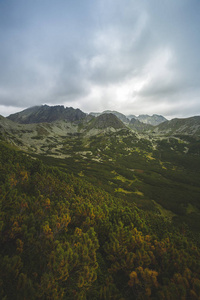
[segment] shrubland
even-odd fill
[[[116,163],[115,173],[111,173],[110,165],[105,163],[98,170],[96,161],[89,165],[93,173],[87,175],[86,168],[86,163],[81,162],[81,168],[69,161],[64,166],[58,164],[63,160],[52,159],[48,162],[49,166],[40,160],[29,157],[2,141],[0,147],[0,299],[135,299],[199,299],[200,289],[200,251],[197,236],[188,226],[178,220],[177,224],[150,210],[138,208],[137,202],[140,196],[136,194],[126,194],[118,192],[113,192],[112,185],[102,179],[106,171],[113,180],[113,184],[121,183],[124,189],[131,184],[133,179],[128,171]],[[152,194],[154,198],[162,188],[163,182],[168,183],[169,173],[152,159],[146,171],[145,156],[136,151],[136,157],[132,154],[128,156],[141,168],[136,171],[136,184],[134,191],[140,190],[150,194],[150,186],[156,187]],[[167,198],[171,196],[175,198],[171,185],[166,188],[165,198],[159,197],[155,200],[159,203],[167,202]],[[183,172],[177,185],[180,190],[187,187],[184,181],[185,173]],[[192,195],[196,196],[195,178],[191,178],[193,184]],[[166,154],[161,143],[161,150],[155,155]],[[170,200],[165,206],[171,208],[173,204]],[[148,174],[151,170],[151,183]],[[144,166],[142,173],[141,169],[142,162]],[[196,207],[199,202],[195,199]],[[111,142],[110,152],[113,146]],[[187,202],[183,209],[188,206]]]

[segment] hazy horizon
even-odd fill
[[[193,115],[185,117],[181,117],[175,116],[172,118],[166,116],[161,114],[155,113],[150,114],[148,113],[135,114],[133,113],[132,112],[127,114],[121,111],[106,109],[102,111],[86,111],[82,110],[83,112],[87,114],[94,113],[103,113],[105,111],[113,111],[121,113],[125,115],[125,116],[134,115],[137,117],[140,115],[147,115],[151,116],[156,115],[160,115],[164,117],[168,120],[170,120],[176,118],[187,118],[196,116],[200,116],[198,115]],[[15,111],[12,113],[7,114],[3,115],[2,113],[2,116],[7,117],[12,114],[19,113],[24,110],[34,107],[35,105],[25,108],[21,108],[23,109]],[[81,109],[78,107],[67,106],[63,104],[57,104],[54,106],[64,106],[65,108],[68,107],[68,108],[71,107],[75,109]],[[54,105],[42,104],[41,103],[41,106],[44,105],[52,106]],[[36,105],[36,106],[40,106],[40,105]]]

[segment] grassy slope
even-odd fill
[[[68,173],[73,173],[86,179],[94,184],[103,188],[113,195],[119,197],[123,196],[127,201],[136,203],[138,207],[156,212],[160,211],[154,201],[160,205],[165,209],[176,215],[176,224],[183,221],[187,223],[193,231],[199,232],[200,226],[200,203],[199,199],[200,191],[199,183],[200,177],[200,158],[198,154],[198,143],[194,140],[189,142],[178,138],[172,138],[153,141],[154,148],[151,142],[146,139],[139,139],[133,134],[123,132],[110,135],[106,134],[84,139],[71,137],[70,139],[65,139],[61,153],[66,155],[66,159],[61,159],[48,156],[39,156],[46,164],[57,166]],[[192,205],[193,210],[188,209],[188,205]],[[186,146],[189,150],[185,153]]]
[[[155,214],[148,213],[136,208],[133,202],[137,197],[137,190],[133,197],[129,198],[132,193],[116,192],[110,190],[119,197],[113,197],[95,185],[100,185],[104,187],[123,184],[126,190],[136,183],[142,183],[138,176],[144,175],[145,171],[141,169],[134,170],[134,180],[130,179],[132,173],[126,173],[127,169],[118,167],[114,170],[114,164],[107,165],[107,169],[97,167],[101,165],[96,163],[96,171],[90,163],[86,166],[96,173],[96,178],[84,175],[84,169],[80,174],[81,179],[64,173],[57,168],[48,168],[39,161],[30,159],[11,147],[0,143],[0,188],[1,192],[0,223],[0,298],[5,299],[121,299],[185,299],[197,297],[200,285],[199,276],[199,251],[191,239],[191,235],[186,228],[176,229],[171,223]],[[77,157],[77,163],[66,163],[74,168],[74,172],[79,172],[84,163]],[[107,174],[111,176],[112,184],[106,184]],[[63,162],[51,158],[49,164]],[[95,186],[86,182],[93,179]]]

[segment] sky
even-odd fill
[[[105,110],[115,110],[128,115],[151,114],[160,114],[170,119],[177,117],[182,118],[200,114],[200,0],[192,0],[83,0],[0,0],[0,114],[4,116],[17,112],[32,106],[45,104],[79,108],[85,112],[101,112]]]

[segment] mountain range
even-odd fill
[[[83,112],[79,109],[73,109],[72,107],[68,108],[60,105],[54,106],[43,105],[41,106],[35,106],[24,110],[18,113],[13,114],[7,117],[13,121],[24,124],[36,123],[47,122],[51,122],[60,120],[64,120],[72,122],[79,121],[85,118],[87,114]],[[166,118],[160,115],[155,114],[151,116],[147,115],[141,115],[137,116],[133,115],[126,116],[122,113],[115,111],[107,110],[100,113],[95,113],[91,112],[89,115],[97,117],[103,114],[109,114],[111,113],[118,117],[124,124],[129,124],[132,118],[136,119],[146,124],[154,125],[158,125],[163,122],[168,120]]]
[[[117,116],[120,120],[126,124],[129,124],[132,119],[134,119],[138,120],[143,123],[153,125],[155,126],[158,125],[163,122],[167,121],[168,120],[164,117],[160,115],[153,114],[152,116],[146,115],[141,115],[137,116],[133,115],[129,115],[125,116],[125,115],[121,113],[116,111],[107,110],[100,113],[93,113],[95,112],[89,113],[92,115],[96,117],[102,114],[112,113],[113,114]]]
[[[37,124],[46,123],[53,124],[62,121],[71,124],[67,127],[73,127],[72,131],[82,132],[86,131],[90,131],[93,129],[101,129],[112,128],[117,129],[122,128],[126,128],[142,133],[149,133],[153,135],[174,135],[179,134],[186,135],[190,135],[198,137],[200,133],[200,117],[198,116],[181,119],[176,118],[168,121],[165,117],[154,114],[152,116],[146,115],[140,115],[137,117],[133,115],[126,116],[119,112],[107,110],[101,113],[94,113],[86,114],[79,109],[69,108],[62,106],[53,106],[44,105],[40,106],[37,106],[26,109],[18,113],[13,114],[7,117],[7,119],[19,124]],[[44,126],[48,125],[41,125]]]

